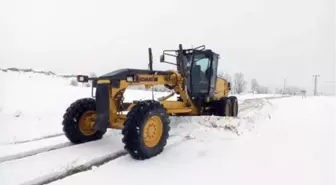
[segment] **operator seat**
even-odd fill
[[[194,66],[193,67],[191,75],[192,81],[192,82],[194,86],[192,87],[193,91],[193,92],[198,93],[206,93],[209,85],[208,81],[205,75],[201,70],[201,66],[197,65],[196,65]]]

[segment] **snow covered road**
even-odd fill
[[[215,129],[199,131],[180,144],[167,149],[162,155],[147,161],[134,161],[128,155],[119,158],[92,170],[76,174],[50,184],[54,185],[75,184],[103,184],[107,183],[122,184],[143,184],[149,181],[161,184],[250,184],[281,185],[285,184],[302,185],[335,185],[335,98],[322,97],[302,99],[298,97],[293,98],[275,99],[271,101],[275,109],[268,119],[259,120],[256,128],[238,137],[231,137]]]
[[[2,183],[7,185],[22,184],[42,184],[53,181],[79,171],[89,170],[91,166],[97,165],[114,159],[126,155],[121,142],[121,133],[117,130],[110,130],[102,140],[78,145],[71,145],[64,136],[58,136],[45,139],[34,140],[30,142],[26,141],[18,144],[8,144],[0,146],[4,152],[0,153],[0,179]],[[256,112],[262,108],[264,100],[255,100],[256,105],[259,105],[241,112],[242,116],[241,119],[230,119],[214,117],[207,117],[195,118],[191,117],[181,118],[176,118],[172,117],[172,127],[171,136],[165,151],[174,151],[176,147],[196,138],[201,139],[212,139],[211,132],[216,132],[221,139],[232,139],[237,136],[236,130],[229,130],[238,126],[242,122],[247,123],[244,118],[254,119],[258,117],[244,116],[246,114]],[[17,176],[17,171],[27,170],[24,174]],[[209,131],[212,131],[205,135],[203,134]],[[186,150],[182,149],[183,154]],[[244,103],[240,105],[244,106]]]

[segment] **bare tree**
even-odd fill
[[[246,86],[246,82],[244,78],[244,75],[241,73],[235,73],[234,78],[234,88],[235,92],[239,94],[243,92],[244,91]]]
[[[260,93],[258,92],[259,88],[259,85],[256,79],[252,79],[251,82],[251,91],[254,93],[252,94],[256,93]]]

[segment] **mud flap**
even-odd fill
[[[110,89],[109,84],[98,84],[96,90],[96,111],[97,115],[95,127],[95,130],[99,131],[104,132],[106,131],[109,125],[109,94]]]

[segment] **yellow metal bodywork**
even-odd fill
[[[186,107],[184,103],[185,102],[175,101],[160,101],[160,102],[163,106],[163,107],[167,109],[167,113],[170,114],[183,114],[181,113],[185,114],[186,113],[191,114],[195,114],[195,113],[191,107]]]
[[[191,101],[189,96],[186,91],[183,90],[183,78],[178,72],[174,71],[168,71],[168,75],[137,75],[137,80],[132,81],[120,80],[119,88],[113,87],[110,88],[109,105],[110,109],[109,112],[109,116],[110,128],[114,128],[119,129],[123,128],[123,125],[126,118],[126,113],[123,113],[123,111],[129,112],[136,102],[134,102],[128,105],[125,110],[122,110],[120,105],[117,103],[120,103],[120,97],[129,86],[144,85],[148,88],[149,87],[157,85],[168,85],[173,88],[174,92],[161,99],[160,102],[167,111],[169,115],[187,114],[190,115],[199,115],[200,111],[196,105]],[[224,79],[218,78],[216,84],[216,92],[215,99],[228,95],[228,84]],[[175,94],[173,93],[178,93],[183,101],[166,101],[171,97]],[[100,84],[111,83],[111,80],[98,80],[97,83]]]
[[[228,81],[222,78],[218,77],[216,81],[215,98],[216,99],[220,99],[222,97],[227,97],[229,93],[229,86]]]

